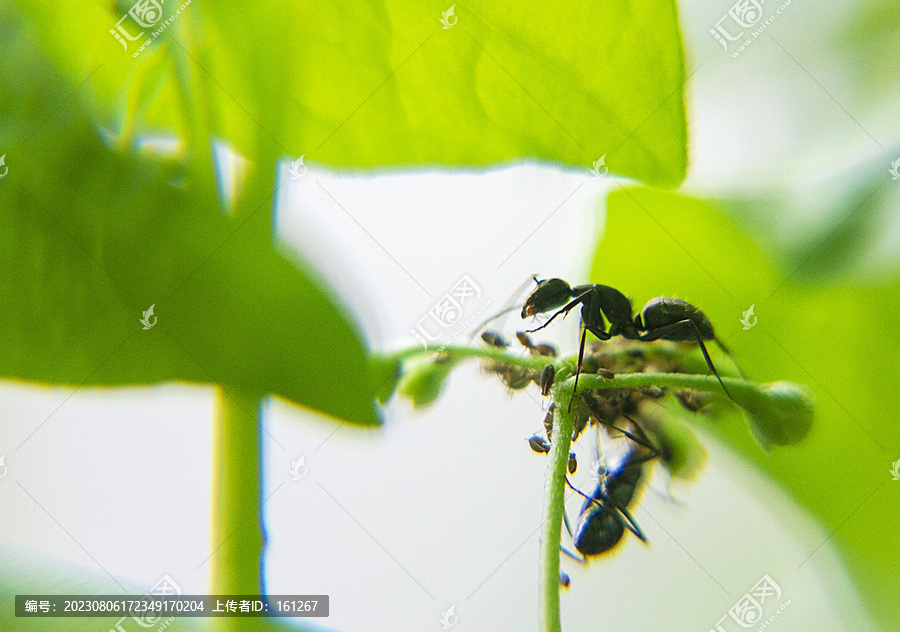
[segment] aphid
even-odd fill
[[[519,331],[515,333],[519,342],[534,355],[553,357],[558,357],[558,350],[555,346],[547,344],[541,344],[535,345],[527,334],[527,333]]]
[[[548,439],[552,437],[553,419],[555,408],[556,408],[555,403],[551,403],[545,416],[543,421],[543,425]]]
[[[555,379],[555,368],[552,364],[548,364],[543,369],[540,376],[540,388],[543,396],[548,396]]]
[[[697,412],[703,408],[707,403],[706,398],[697,392],[689,389],[674,389],[673,393],[684,408],[692,412]]]
[[[513,390],[519,390],[528,386],[537,376],[536,372],[527,368],[514,365],[510,365],[490,359],[486,359],[482,361],[482,366],[484,370],[497,374],[501,381],[509,388]]]
[[[577,469],[577,460],[575,452],[570,452],[568,457],[568,461],[567,468],[569,474],[574,474]]]
[[[491,331],[486,331],[481,334],[481,339],[487,344],[493,347],[502,348],[509,348],[509,342],[499,333]]]
[[[548,453],[551,447],[549,443],[544,438],[537,434],[531,436],[528,440],[530,446],[533,451],[537,453]]]

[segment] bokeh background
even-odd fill
[[[209,593],[216,540],[213,492],[217,452],[214,429],[220,404],[214,380],[269,385],[259,459],[266,537],[263,578],[267,593],[330,594],[331,617],[306,627],[349,631],[441,629],[440,615],[454,605],[458,630],[537,629],[538,542],[545,463],[524,440],[539,428],[546,406],[535,389],[511,395],[473,362],[454,371],[440,400],[424,411],[392,399],[381,427],[360,428],[356,399],[367,395],[363,354],[344,341],[358,336],[370,350],[392,350],[419,344],[409,330],[466,274],[482,291],[473,306],[492,314],[515,301],[531,274],[614,285],[640,305],[654,295],[678,296],[703,308],[752,380],[791,380],[811,388],[818,402],[813,430],[799,445],[764,451],[752,440],[740,415],[724,408],[689,419],[710,453],[695,481],[671,485],[656,471],[635,515],[652,545],[630,539],[615,553],[584,568],[563,559],[573,584],[562,598],[564,630],[709,630],[764,574],[776,581],[791,604],[771,625],[783,630],[892,630],[898,619],[898,493],[890,468],[900,457],[897,426],[899,362],[893,316],[900,311],[900,184],[889,171],[900,155],[900,12],[892,2],[763,4],[763,15],[785,9],[736,59],[709,33],[732,5],[690,1],[677,4],[685,59],[668,54],[665,3],[622,4],[635,23],[659,27],[660,59],[647,57],[659,72],[682,65],[687,123],[687,179],[676,192],[678,164],[642,168],[610,151],[603,179],[565,157],[572,112],[532,91],[526,65],[471,78],[479,86],[490,80],[524,111],[501,112],[496,102],[465,111],[439,93],[427,115],[403,114],[422,147],[377,126],[381,95],[403,102],[398,66],[428,87],[460,80],[450,47],[431,56],[414,52],[424,38],[467,35],[481,47],[486,11],[455,7],[461,28],[441,29],[442,6],[410,9],[410,22],[431,23],[413,36],[399,27],[386,39],[397,47],[386,67],[356,32],[328,31],[319,50],[289,39],[290,27],[313,15],[306,5],[223,9],[216,24],[194,0],[173,25],[173,42],[157,45],[135,66],[106,32],[130,7],[19,2],[0,9],[5,52],[0,137],[9,172],[0,182],[4,274],[0,448],[8,471],[0,480],[1,628],[106,630],[115,620],[16,621],[10,595],[27,592],[142,592],[168,574],[187,593]],[[285,73],[310,65],[342,77],[371,73],[371,99],[347,95],[352,130],[321,158],[311,150],[300,179],[290,172],[302,150],[283,152],[277,140],[300,131],[320,141],[331,128],[326,115],[269,85],[256,101],[253,82],[239,84],[244,39],[271,31],[283,56],[260,57]],[[166,303],[163,280],[206,259],[127,258],[135,234],[170,245],[188,243],[213,259]],[[165,119],[172,92],[227,92],[227,107],[204,118],[192,110],[169,129],[141,124]],[[140,329],[139,317],[151,303],[185,354],[129,338],[120,352],[107,335]],[[234,217],[254,207],[239,229],[189,214],[204,194],[202,172],[214,168],[215,196]],[[294,282],[284,260],[303,272],[299,290],[324,297],[294,310],[291,290],[259,290],[258,277]],[[238,245],[258,238],[256,221],[271,224],[282,259],[258,259]],[[600,36],[577,54],[599,71],[619,63],[616,46]],[[484,119],[485,146],[457,149],[453,127],[467,117]],[[380,25],[378,8],[328,6],[314,19],[339,23],[341,12]],[[534,120],[547,128],[504,145],[503,118]],[[572,317],[541,336],[574,350],[578,322]],[[119,280],[132,301],[109,301],[108,262],[126,262]],[[175,43],[177,36],[200,32],[224,63]],[[216,278],[231,279],[201,308],[183,307]],[[254,179],[246,155],[277,166],[275,181]],[[372,132],[358,165],[340,157],[363,137],[355,125]],[[645,133],[667,146],[666,122],[651,114]],[[225,129],[205,156],[189,138]],[[442,142],[460,167],[431,165]],[[121,66],[129,81],[141,75],[140,89],[124,90],[114,79]],[[81,275],[97,283],[72,293],[66,275]],[[759,321],[746,331],[739,320],[751,304]],[[169,629],[204,629],[208,622],[184,619]],[[105,200],[130,212],[91,214]],[[302,456],[308,472],[294,481],[290,468]],[[321,354],[297,376],[292,361]],[[604,152],[601,142],[583,149],[595,160]],[[515,314],[500,323],[509,332],[521,325]],[[247,313],[239,297],[245,293],[259,304]],[[590,462],[588,443],[577,446],[581,464]],[[327,92],[330,86],[309,83],[303,93]],[[171,196],[165,187],[187,187],[188,197]],[[591,476],[584,466],[575,477],[587,488]],[[384,9],[399,26],[402,6]]]

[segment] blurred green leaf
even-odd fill
[[[616,190],[607,200],[607,225],[593,263],[591,281],[609,284],[632,296],[637,307],[653,296],[677,296],[702,307],[750,379],[761,381],[787,380],[808,386],[816,398],[816,417],[809,436],[796,445],[763,453],[748,436],[736,410],[718,417],[708,428],[767,473],[822,522],[845,561],[867,603],[888,630],[900,616],[900,603],[894,597],[900,587],[900,578],[884,560],[900,558],[900,540],[893,536],[900,500],[890,487],[888,470],[900,451],[896,410],[900,407],[900,390],[885,382],[900,376],[900,359],[891,346],[896,337],[892,315],[900,312],[900,275],[896,268],[879,283],[825,285],[791,277],[792,268],[781,269],[725,215],[701,200],[640,188]],[[750,306],[755,304],[756,325],[744,331],[739,319]],[[843,466],[847,454],[853,454],[854,468]],[[810,544],[810,553],[814,555],[821,541]]]
[[[900,264],[900,252],[893,241],[900,230],[896,209],[900,203],[900,190],[892,179],[891,163],[880,151],[876,158],[829,174],[828,179],[802,183],[790,189],[761,192],[746,192],[738,196],[722,197],[714,202],[758,240],[761,246],[798,280],[820,283],[833,283],[851,280],[884,281]]]
[[[254,7],[240,2],[191,3],[136,60],[131,57],[140,42],[130,43],[127,52],[109,32],[127,8],[86,7],[31,0],[18,3],[48,53],[74,86],[93,73],[86,88],[98,120],[117,130],[126,127],[124,104],[137,93],[144,94],[142,67],[155,55],[166,55],[173,73],[152,92],[153,106],[144,105],[136,132],[167,131],[189,137],[198,127],[234,143],[245,156],[253,157],[265,152],[306,156],[307,161],[349,167],[373,167],[438,164],[480,166],[529,156],[585,170],[603,155],[611,171],[660,186],[678,186],[686,171],[686,130],[683,100],[684,64],[675,6],[672,0],[593,2],[587,0],[522,7],[508,0],[457,6],[455,27],[442,28],[442,7],[394,0],[366,3],[343,1],[309,5],[281,0]],[[165,4],[166,18],[183,5]],[[179,81],[190,93],[180,96]]]
[[[8,175],[0,181],[0,316],[0,375],[20,379],[77,385],[115,386],[177,380],[225,384],[258,394],[273,393],[311,408],[358,423],[374,424],[380,419],[374,407],[375,385],[359,333],[311,277],[275,249],[268,233],[273,193],[268,191],[253,201],[256,211],[240,222],[223,214],[213,186],[213,172],[190,173],[180,185],[183,169],[174,161],[114,150],[102,142],[99,130],[84,115],[79,94],[65,99],[63,107],[51,109],[66,92],[34,51],[19,43],[25,62],[0,68],[0,84],[15,85],[23,67],[33,70],[30,82],[18,82],[17,90],[0,92],[0,111],[7,117],[0,144],[8,148]],[[141,317],[152,304],[157,321],[151,329],[142,329]],[[36,124],[28,109],[43,103],[43,119]]]
[[[708,451],[692,430],[675,415],[654,416],[644,415],[645,421],[644,428],[652,438],[654,445],[658,446],[661,451],[662,464],[672,477],[684,480],[694,480],[706,464],[708,460]]]

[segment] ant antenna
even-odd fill
[[[476,336],[489,324],[495,320],[513,311],[520,309],[521,305],[520,297],[532,281],[537,282],[536,273],[520,285],[507,299],[506,303],[507,307],[505,307],[500,311],[479,324],[473,331],[470,336],[470,340],[475,340]]]

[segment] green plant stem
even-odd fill
[[[655,386],[681,388],[720,393],[724,394],[722,387],[715,376],[683,373],[629,373],[617,374],[614,378],[608,379],[594,374],[582,374],[579,378],[579,391],[582,387],[591,389],[604,388],[629,388],[647,386]],[[726,384],[729,389],[734,389],[742,393],[748,390],[759,390],[763,385],[738,378],[722,377],[722,381]]]
[[[617,373],[614,378],[604,378],[598,375],[582,373],[579,379],[579,388],[631,388],[645,386],[664,386],[691,389],[724,394],[723,390],[715,376],[683,373]],[[409,348],[390,354],[389,358],[401,361],[432,354],[439,351],[455,359],[473,358],[492,359],[509,365],[538,370],[551,363],[555,365],[558,375],[563,368],[574,368],[576,360],[575,356],[555,359],[542,356],[523,356],[510,354],[503,349],[493,348],[454,346],[449,345],[441,348],[433,347],[425,349],[419,347]],[[722,379],[729,389],[733,388],[739,391],[759,390],[763,385],[738,378],[724,377]]]
[[[544,517],[542,528],[539,575],[540,611],[540,629],[544,632],[561,632],[560,603],[559,595],[560,579],[560,550],[568,458],[573,428],[573,416],[567,412],[565,406],[557,406],[555,411],[553,440],[550,448],[545,488]],[[566,397],[561,391],[571,392],[564,382],[558,389],[554,389],[554,399]]]
[[[215,507],[213,520],[214,546],[222,546],[213,556],[213,594],[263,595],[263,581],[262,572],[264,547],[261,431],[263,423],[262,393],[243,392],[229,386],[227,392],[219,387],[219,411],[216,421]],[[244,194],[240,195],[234,211],[235,218],[239,220],[252,218],[255,208],[252,203],[271,195],[272,180],[275,173],[274,158],[267,157],[251,172]],[[275,620],[260,618],[252,619],[224,617],[216,620],[216,631],[261,631],[281,628]],[[257,224],[245,226],[244,239],[272,240],[270,214],[260,214]]]
[[[525,368],[540,369],[549,364],[559,365],[564,361],[544,356],[525,356],[513,355],[501,348],[487,347],[471,347],[447,345],[443,347],[430,347],[426,349],[415,347],[404,349],[386,356],[390,359],[402,361],[439,352],[455,359],[471,358],[494,359],[509,365],[521,366]]]
[[[212,545],[215,550],[211,560],[212,571],[211,594],[236,594],[261,595],[260,563],[263,546],[262,517],[260,503],[261,494],[259,416],[260,397],[255,394],[218,387],[218,408],[215,422]],[[216,630],[238,630],[243,618],[221,618],[216,620]]]

